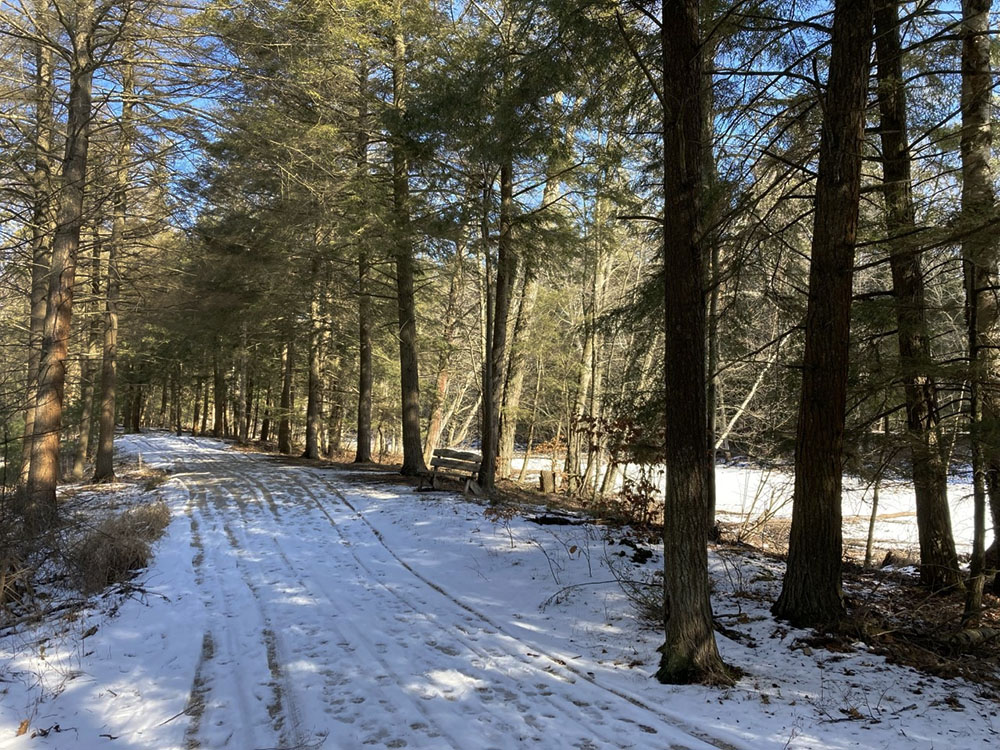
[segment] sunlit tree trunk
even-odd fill
[[[98,301],[100,297],[101,263],[100,259],[101,242],[95,231],[91,275],[91,287],[92,299],[89,305],[91,318],[88,322],[87,348],[81,366],[81,376],[80,393],[81,409],[79,437],[75,453],[71,477],[78,481],[83,479],[85,465],[89,451],[96,388],[98,348],[102,337],[101,318],[99,314]]]
[[[283,376],[280,400],[280,416],[278,430],[278,451],[284,454],[291,454],[291,421],[292,399],[292,383],[294,368],[294,349],[292,340],[289,340],[284,346],[282,354],[282,368]]]
[[[52,212],[53,174],[53,106],[54,94],[53,71],[53,52],[47,45],[37,43],[35,51],[34,124],[34,171],[32,177],[33,205],[31,231],[31,274],[29,338],[24,435],[19,476],[21,485],[28,483],[31,460],[31,439],[33,434],[39,369],[46,313],[51,256],[51,241],[54,228]],[[47,33],[49,14],[47,0],[35,0],[36,25],[41,33]]]
[[[56,231],[53,241],[51,271],[39,373],[37,402],[33,432],[26,515],[33,526],[44,526],[56,517],[56,491],[59,475],[59,454],[62,425],[66,364],[73,309],[73,297],[87,173],[87,162],[92,111],[91,104],[92,71],[91,44],[93,7],[89,0],[85,0],[78,5],[72,36],[74,53],[70,63],[70,86],[66,143],[56,217]]]
[[[984,558],[987,492],[995,531],[1000,523],[1000,399],[995,392],[1000,381],[1000,332],[998,326],[1000,283],[997,272],[998,253],[995,240],[995,198],[991,162],[992,133],[991,104],[993,84],[990,60],[991,42],[989,19],[991,0],[963,0],[962,45],[961,133],[963,258],[965,270],[966,305],[969,345],[971,404],[970,431],[973,444],[974,496],[974,539],[965,615],[967,621],[974,620],[982,606],[985,570]]]
[[[320,455],[320,438],[322,427],[322,403],[323,383],[322,356],[324,323],[321,312],[322,288],[322,267],[321,260],[317,255],[312,261],[310,309],[309,327],[310,331],[308,354],[308,379],[305,450],[302,456],[316,460]]]

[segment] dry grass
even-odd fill
[[[84,536],[70,551],[69,558],[77,584],[84,593],[95,593],[110,585],[127,581],[133,576],[135,571],[146,566],[150,557],[152,544],[161,536],[170,519],[168,507],[164,502],[158,501],[131,508],[105,520]]]
[[[20,558],[12,553],[0,556],[0,623],[4,619],[3,614],[9,606],[18,603],[27,595],[31,594],[31,570],[25,566]]]

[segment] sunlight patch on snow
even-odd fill
[[[411,683],[407,687],[426,699],[441,697],[453,701],[468,697],[478,688],[488,688],[488,682],[467,675],[454,669],[431,670],[426,675],[428,681],[424,683]]]
[[[308,596],[296,594],[287,594],[276,601],[285,604],[289,604],[303,606],[315,607],[317,604],[315,600]]]
[[[291,661],[285,666],[289,674],[293,674],[297,673],[302,674],[317,674],[321,671],[319,667],[314,661],[302,659]]]

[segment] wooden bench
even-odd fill
[[[438,475],[444,470],[464,480],[463,494],[467,499],[470,494],[476,497],[483,497],[483,491],[477,480],[480,465],[482,460],[480,454],[470,451],[461,451],[441,448],[433,451],[430,463],[432,469],[431,473],[422,477],[419,490],[423,488],[425,480],[429,481],[431,489],[441,489],[438,485]]]

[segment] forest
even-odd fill
[[[65,483],[115,481],[115,435],[158,429],[221,438],[306,458],[396,465],[404,476],[426,475],[439,448],[477,451],[477,492],[497,505],[537,458],[551,468],[552,490],[584,506],[661,516],[667,617],[659,680],[731,684],[737,675],[716,650],[706,548],[716,536],[715,466],[734,459],[795,472],[787,566],[773,615],[796,626],[827,626],[846,617],[841,495],[844,476],[905,478],[916,496],[920,584],[931,592],[965,592],[961,629],[974,630],[1000,587],[995,530],[1000,522],[1000,271],[993,120],[996,107],[997,15],[989,0],[836,0],[832,3],[783,0],[248,0],[3,0],[0,22],[0,418],[3,433],[0,556],[58,524]],[[971,538],[955,540],[946,490],[955,474],[971,477],[975,524]]]

